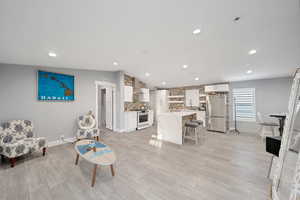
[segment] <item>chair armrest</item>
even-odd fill
[[[35,138],[37,144],[39,149],[41,149],[45,147],[47,147],[48,143],[47,145],[47,141],[46,138],[42,137],[38,137],[40,138]]]

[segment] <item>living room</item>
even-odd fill
[[[0,141],[0,199],[6,200],[33,199],[220,199],[272,199],[276,200],[297,199],[300,195],[296,189],[298,184],[298,153],[300,149],[299,92],[300,75],[298,71],[300,60],[300,4],[298,0],[286,2],[276,0],[239,2],[234,0],[223,2],[206,0],[178,2],[166,1],[103,1],[91,2],[65,0],[59,1],[30,1],[2,0],[0,4]]]

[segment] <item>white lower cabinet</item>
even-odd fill
[[[125,112],[125,132],[128,132],[136,130],[137,126],[137,112],[135,111],[128,111],[130,112]]]

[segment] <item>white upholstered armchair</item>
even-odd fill
[[[100,132],[100,131],[96,126],[97,123],[96,122],[95,116],[93,115],[92,111],[90,111],[86,114],[78,117],[78,127],[77,136],[77,140],[89,138],[94,138],[98,140],[99,140]]]
[[[31,153],[38,150],[42,150],[44,156],[46,152],[47,143],[45,138],[38,138],[34,137],[33,130],[33,123],[28,120],[13,120],[6,122],[2,123],[0,127],[0,154],[2,158],[5,157],[9,158],[12,167],[14,167],[16,161],[16,157],[18,157],[28,153]]]

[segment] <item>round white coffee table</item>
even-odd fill
[[[75,165],[77,165],[78,164],[79,156],[83,158],[89,162],[93,163],[94,165],[92,176],[92,182],[91,186],[93,187],[95,183],[96,177],[97,165],[104,166],[110,166],[112,175],[114,177],[115,173],[113,165],[116,159],[116,157],[114,153],[110,148],[110,147],[103,143],[97,141],[91,140],[81,140],[75,143],[75,150],[77,154],[76,157]]]

